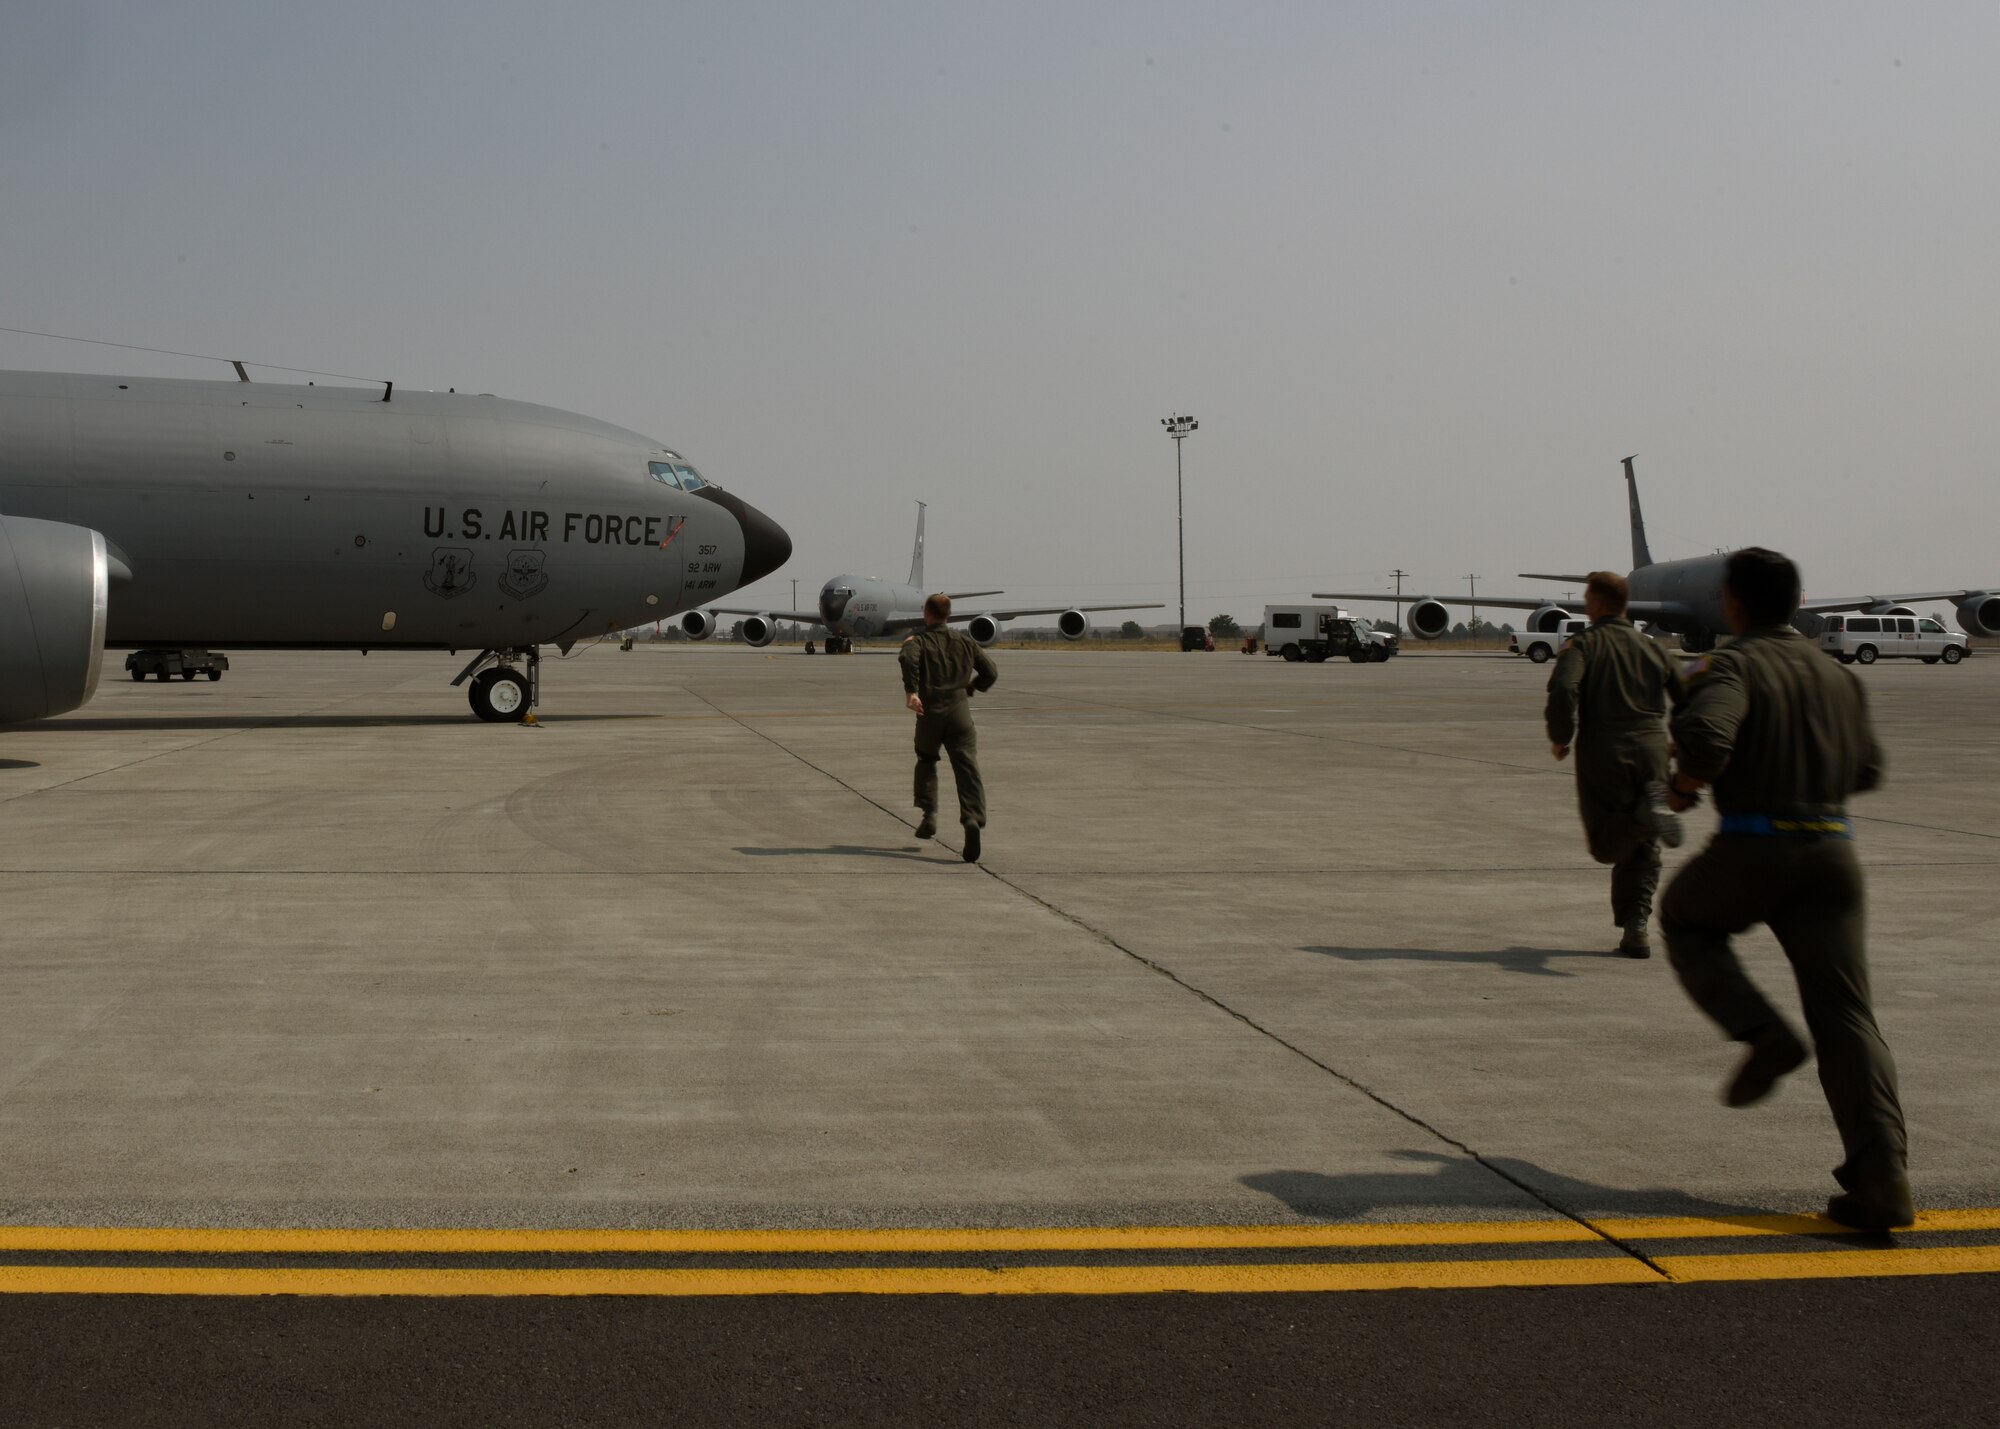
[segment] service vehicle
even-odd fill
[[[1322,662],[1332,656],[1344,656],[1354,663],[1385,662],[1400,651],[1399,637],[1388,631],[1376,630],[1369,621],[1355,617],[1338,605],[1267,605],[1264,616],[1263,633],[1266,655],[1276,655],[1289,662]]]
[[[126,657],[125,667],[134,681],[144,681],[149,674],[164,682],[176,674],[188,682],[203,674],[211,681],[219,681],[230,665],[227,655],[191,648],[150,648],[133,652]]]
[[[1872,664],[1883,658],[1916,658],[1931,664],[1957,664],[1971,652],[1966,635],[1946,630],[1938,620],[1909,614],[1827,614],[1817,642],[1821,648],[1844,663]]]
[[[1534,664],[1546,663],[1557,654],[1569,639],[1587,629],[1590,622],[1586,619],[1566,619],[1556,623],[1556,628],[1549,630],[1516,631],[1510,638],[1509,652],[1517,656],[1524,655]]]

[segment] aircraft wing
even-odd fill
[[[1084,606],[1065,605],[1041,608],[1018,608],[983,612],[1001,620],[1011,620],[1034,615],[1060,614],[1071,609],[1086,613],[1165,608],[1161,603]],[[971,617],[953,616],[954,620]]]
[[[768,616],[775,620],[815,625],[824,624],[824,617],[817,612],[799,612],[753,608],[703,606],[714,614],[740,615],[745,616],[755,615]]]
[[[1553,597],[1493,597],[1481,592],[1475,599],[1453,595],[1439,596],[1406,593],[1399,599],[1405,607],[1424,600],[1434,600],[1446,605],[1491,607],[1507,609],[1535,610],[1550,605],[1563,606],[1565,602]],[[1390,592],[1342,593],[1314,592],[1313,599],[1320,599],[1394,604],[1399,598]]]
[[[956,600],[998,595],[1005,592],[997,590],[988,590],[984,591],[964,592],[946,592],[948,599]]]
[[[1864,610],[1876,604],[1899,604],[1935,600],[1942,600],[1957,604],[2000,587],[2000,582],[1994,586],[1919,593],[1889,593],[1865,596],[1803,600],[1799,609],[1814,612],[1833,612],[1851,610]]]
[[[1061,606],[1027,609],[1015,609],[954,613],[950,618],[950,623],[962,623],[983,614],[997,620],[1006,621],[1032,615],[1057,614],[1073,610],[1087,613],[1164,608],[1159,602],[1153,604],[1089,606]],[[891,634],[906,630],[922,629],[926,622],[920,617],[886,621],[882,627],[882,633]]]

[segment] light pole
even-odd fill
[[[1476,584],[1478,577],[1476,573],[1464,576],[1468,581],[1471,606],[1470,617],[1470,628],[1477,629]]]
[[[1174,415],[1160,421],[1174,443],[1176,455],[1177,531],[1177,563],[1179,579],[1179,622],[1183,636],[1186,629],[1184,543],[1184,517],[1181,446],[1186,437],[1199,427],[1198,421],[1190,416]]]
[[[1401,581],[1409,574],[1399,568],[1392,572],[1396,582],[1396,623],[1398,631],[1402,632],[1401,611]]]

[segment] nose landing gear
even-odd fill
[[[483,722],[518,723],[528,720],[539,701],[541,655],[537,645],[521,649],[482,651],[451,683],[456,686],[470,680],[468,699],[472,713]],[[515,668],[517,662],[526,665],[525,671]]]

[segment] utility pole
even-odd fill
[[[1198,421],[1190,416],[1174,415],[1160,421],[1174,443],[1176,455],[1177,543],[1177,563],[1179,575],[1179,592],[1180,626],[1183,633],[1186,629],[1184,519],[1182,468],[1182,441],[1199,426]]]
[[[796,612],[798,608],[797,601],[797,578],[791,578],[792,593],[791,611]],[[795,619],[792,623],[792,638],[797,639],[799,635],[798,623]]]
[[[1471,610],[1470,615],[1471,626],[1476,627],[1478,620],[1476,602],[1476,586],[1477,574],[1467,574],[1464,578],[1468,580]]]
[[[1396,581],[1396,625],[1399,632],[1403,630],[1401,616],[1401,581],[1409,574],[1399,568],[1392,573]]]

